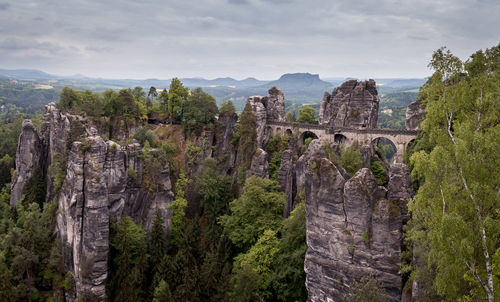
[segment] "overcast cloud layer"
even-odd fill
[[[89,76],[124,78],[216,77],[227,76],[242,78],[251,76],[263,79],[273,79],[284,73],[293,72],[319,73],[321,77],[423,77],[430,74],[427,64],[433,51],[441,46],[446,46],[463,59],[475,51],[493,46],[500,42],[500,0],[453,0],[381,1],[289,0],[157,0],[104,0],[98,1],[72,0],[0,1],[0,68],[33,68],[56,74],[69,75],[80,73]]]

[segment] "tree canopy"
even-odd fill
[[[417,265],[412,276],[423,283],[430,279],[427,289],[446,299],[469,301],[487,300],[492,301],[500,297],[498,276],[494,272],[494,268],[500,265],[493,255],[498,254],[500,243],[499,197],[500,177],[500,127],[498,115],[500,111],[500,45],[487,50],[474,53],[469,60],[463,62],[443,47],[435,52],[429,65],[435,71],[431,79],[420,91],[426,110],[426,116],[422,123],[427,145],[410,157],[413,178],[421,180],[421,185],[415,197],[408,205],[412,216],[408,236],[419,247],[415,251],[419,259],[426,259],[429,265]]]
[[[297,121],[297,122],[302,123],[317,124],[318,122],[316,119],[316,110],[313,108],[309,106],[305,106],[299,109],[299,115]]]

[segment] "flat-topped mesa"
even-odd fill
[[[379,99],[375,81],[371,79],[366,81],[349,80],[333,90],[332,94],[325,92],[320,108],[319,117],[319,124],[332,127],[374,128],[377,127]]]

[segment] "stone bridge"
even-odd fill
[[[396,147],[395,161],[401,161],[405,150],[408,144],[415,139],[419,132],[418,130],[381,129],[379,128],[344,128],[346,127],[333,128],[328,126],[311,124],[295,123],[272,121],[267,121],[267,125],[269,133],[298,137],[300,142],[304,142],[305,139],[309,137],[317,138],[324,141],[328,141],[332,143],[337,142],[350,145],[357,141],[361,145],[366,144],[371,145],[377,138],[385,138],[391,141]]]

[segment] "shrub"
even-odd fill
[[[385,184],[387,181],[386,173],[385,170],[379,161],[374,161],[371,166],[371,170],[373,173],[376,179],[378,184],[381,185]]]
[[[155,146],[156,141],[157,139],[155,134],[150,130],[145,127],[138,127],[135,131],[133,138],[137,140],[143,147],[145,143],[145,142],[148,141],[150,146]]]
[[[128,178],[132,180],[133,181],[135,181],[137,178],[137,173],[133,168],[129,168],[127,171]]]
[[[317,124],[318,122],[316,119],[316,111],[314,108],[307,106],[305,106],[300,109],[299,110],[299,116],[297,121],[300,123],[306,123],[313,124]]]
[[[306,147],[307,148],[313,139],[312,137],[308,137],[310,138],[306,138],[304,142],[304,143]]]
[[[340,165],[351,175],[355,174],[362,166],[363,162],[363,158],[360,151],[355,148],[355,146],[350,146],[341,152],[340,161]]]
[[[365,230],[362,234],[362,239],[366,246],[369,246],[372,238],[372,234],[371,234],[370,230]]]
[[[385,291],[381,288],[381,284],[374,277],[370,275],[371,276],[365,276],[358,282],[354,282],[350,285],[348,294],[345,301],[350,302],[379,302],[386,301],[385,297]]]

